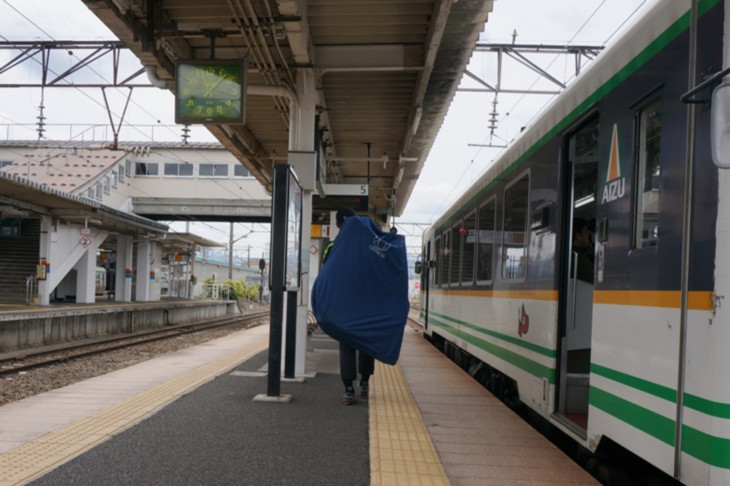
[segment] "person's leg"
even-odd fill
[[[368,397],[369,393],[369,378],[374,372],[374,359],[366,354],[358,351],[358,369],[361,376],[360,385],[360,395],[364,398]]]
[[[353,383],[357,376],[356,361],[356,350],[346,344],[340,343],[339,345],[340,357],[340,371],[342,380],[345,387],[345,396],[342,403],[349,404],[354,403],[355,395]]]

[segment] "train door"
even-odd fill
[[[421,272],[420,287],[421,285],[420,291],[422,296],[421,303],[421,313],[425,331],[429,329],[429,322],[428,315],[429,309],[430,271],[431,265],[431,240],[428,240],[423,248],[422,263],[420,270]]]
[[[588,415],[588,390],[589,386],[594,277],[595,272],[593,239],[596,211],[596,192],[598,172],[598,147],[599,119],[597,115],[585,122],[566,139],[564,165],[565,169],[564,208],[565,233],[563,234],[562,257],[560,304],[559,376],[557,382],[557,412],[571,427],[584,434],[587,427]]]

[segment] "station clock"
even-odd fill
[[[179,61],[176,65],[176,86],[175,115],[176,123],[183,124],[228,123],[245,123],[245,102],[247,71],[245,61],[241,60],[232,61],[216,60],[205,61],[197,60]]]

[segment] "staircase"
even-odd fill
[[[22,304],[26,302],[26,278],[36,272],[36,265],[39,261],[40,220],[34,219],[21,219],[19,235],[15,237],[0,236],[0,302],[7,303]],[[6,218],[3,222],[3,226],[13,221]]]

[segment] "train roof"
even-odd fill
[[[453,205],[433,223],[432,228],[439,228],[461,214],[461,210],[499,179],[509,178],[516,172],[527,157],[554,136],[576,121],[603,96],[651,58],[669,42],[689,26],[689,11],[687,2],[671,1],[659,1],[649,8],[623,35],[610,45],[559,95],[552,100],[530,126],[516,138]],[[701,4],[703,12],[721,0],[704,0]]]

